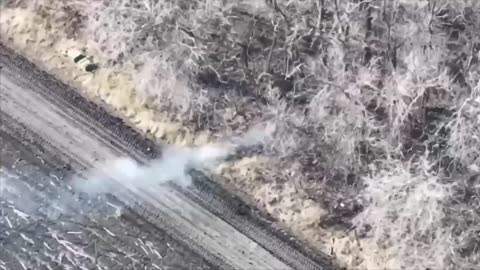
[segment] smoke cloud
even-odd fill
[[[224,142],[216,143],[212,143],[200,146],[190,147],[164,146],[161,159],[151,161],[147,164],[141,164],[129,158],[120,158],[116,160],[108,161],[92,170],[87,177],[77,178],[72,181],[72,187],[76,191],[92,195],[96,195],[119,192],[121,188],[125,188],[133,190],[149,188],[171,182],[175,183],[182,186],[187,186],[191,184],[191,178],[187,171],[192,169],[201,170],[207,170],[212,168],[219,163],[237,154],[241,150],[257,147],[267,142],[275,130],[270,126],[259,125],[254,127],[243,135]]]

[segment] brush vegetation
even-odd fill
[[[37,10],[51,16],[52,21],[61,22],[67,35],[73,38],[81,36],[93,43],[106,61],[101,66],[134,66],[138,73],[135,77],[136,94],[145,98],[154,109],[168,113],[170,118],[183,124],[195,132],[208,131],[222,137],[235,136],[265,124],[273,130],[263,141],[262,154],[269,159],[260,181],[280,183],[294,182],[298,190],[329,212],[318,225],[323,229],[344,233],[353,231],[359,243],[370,243],[363,251],[363,259],[352,262],[350,268],[373,267],[368,261],[381,262],[376,267],[396,269],[474,269],[480,262],[480,2],[455,0],[237,0],[97,0],[45,1],[4,1],[3,6],[34,5]],[[380,253],[383,260],[374,259]]]

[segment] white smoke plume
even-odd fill
[[[169,182],[174,182],[185,187],[191,184],[191,179],[188,173],[190,169],[203,170],[207,170],[213,167],[219,163],[236,154],[237,150],[261,145],[267,142],[271,136],[273,128],[266,126],[256,126],[242,136],[234,138],[224,142],[206,144],[201,146],[189,147],[164,146],[162,152],[162,158],[151,161],[147,164],[141,164],[129,158],[120,158],[116,160],[110,160],[92,170],[87,177],[77,178],[72,181],[72,187],[77,191],[92,195],[97,195],[118,192],[121,188],[136,189],[142,189],[149,188]]]

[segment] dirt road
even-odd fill
[[[161,154],[161,148],[144,138],[99,107],[83,98],[70,88],[59,82],[4,46],[0,45],[0,74],[1,142],[2,146],[1,197],[2,207],[0,243],[0,269],[67,269],[91,269],[95,266],[102,269],[334,269],[326,256],[316,256],[290,241],[285,240],[289,237],[273,230],[253,211],[238,213],[242,203],[199,173],[195,174],[193,185],[185,188],[173,185],[153,186],[146,188],[127,188],[117,179],[111,179],[119,190],[110,199],[87,200],[72,192],[68,181],[74,176],[80,177],[102,162],[125,156],[142,163]],[[116,205],[123,209],[120,214],[115,209]]]

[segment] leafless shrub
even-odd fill
[[[58,12],[44,11],[60,20],[69,21],[66,30],[93,42],[110,65],[132,65],[138,72],[136,79],[137,92],[158,109],[170,112],[171,117],[188,125],[195,131],[208,129],[216,133],[240,134],[258,123],[267,123],[276,129],[262,148],[271,159],[266,181],[296,181],[304,192],[331,210],[332,221],[341,216],[342,227],[353,226],[367,239],[373,240],[376,251],[383,250],[389,257],[383,267],[470,269],[479,264],[478,239],[478,183],[469,176],[480,171],[480,102],[479,93],[480,65],[480,3],[473,0],[387,0],[299,0],[231,1],[209,0],[130,0],[120,1],[90,0],[61,2],[45,1]],[[338,203],[350,204],[348,213],[336,214]],[[334,223],[322,225],[339,228]]]

